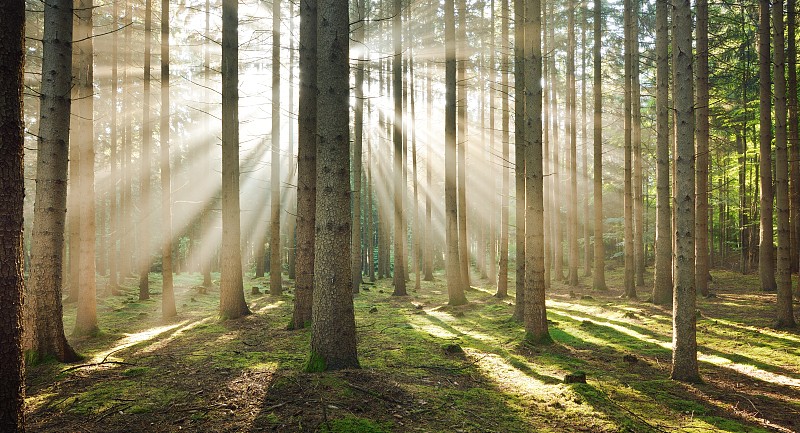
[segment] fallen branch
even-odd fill
[[[98,366],[106,364],[112,364],[121,365],[134,366],[137,364],[119,361],[103,361],[98,363],[92,363],[79,365],[70,367],[65,369],[59,373],[62,374],[69,371],[76,370],[82,368]]]

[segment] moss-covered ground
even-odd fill
[[[686,384],[670,381],[671,310],[648,304],[649,288],[639,288],[641,301],[622,299],[618,271],[607,274],[611,291],[600,293],[588,289],[589,278],[573,289],[554,281],[548,296],[548,314],[553,344],[538,346],[524,345],[524,329],[512,319],[514,296],[502,299],[493,296],[495,289],[476,276],[465,307],[448,307],[443,274],[404,297],[392,297],[391,279],[365,285],[354,298],[361,370],[320,373],[305,373],[309,357],[309,330],[287,331],[292,305],[291,287],[284,296],[252,295],[251,286],[266,287],[267,280],[246,278],[245,293],[253,314],[238,320],[220,321],[217,315],[219,289],[199,292],[200,275],[176,274],[178,317],[164,322],[160,316],[160,279],[153,273],[151,300],[139,301],[134,279],[128,280],[118,296],[100,296],[98,308],[101,331],[96,337],[70,341],[87,358],[73,366],[49,362],[28,366],[27,413],[30,432],[251,432],[261,431],[306,432],[722,432],[800,431],[800,333],[770,329],[776,296],[757,292],[757,277],[714,271],[713,298],[698,299],[698,337],[701,384]],[[585,372],[587,384],[564,384],[566,374]],[[65,326],[69,333],[74,322],[75,304],[65,305]]]

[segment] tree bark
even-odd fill
[[[788,71],[787,91],[788,117],[788,132],[790,176],[790,188],[789,195],[790,201],[791,243],[791,267],[794,272],[800,271],[800,141],[800,124],[798,118],[797,68],[796,31],[796,0],[787,0],[787,50],[786,54],[788,58],[786,62]]]
[[[525,222],[526,212],[525,184],[526,180],[525,167],[525,94],[525,60],[524,39],[526,30],[523,24],[525,19],[525,8],[523,0],[514,0],[514,53],[515,129],[515,217],[516,223],[515,232],[516,266],[515,307],[513,315],[514,319],[524,323],[526,310],[525,281],[526,255]]]
[[[675,109],[676,152],[675,156],[676,178],[676,188],[674,196],[675,232],[673,316],[673,330],[672,379],[687,382],[696,382],[700,380],[697,361],[695,292],[694,228],[695,209],[694,200],[695,189],[694,150],[694,103],[692,61],[692,22],[690,0],[680,0],[674,3],[673,14],[673,98]]]
[[[593,95],[594,99],[593,140],[593,190],[594,212],[594,267],[592,287],[596,290],[603,291],[607,290],[604,271],[605,265],[605,252],[603,237],[604,233],[603,224],[602,170],[602,94],[601,63],[601,0],[594,0],[593,45]]]
[[[23,235],[24,173],[23,85],[25,42],[25,2],[7,2],[0,10],[3,14],[3,30],[0,34],[0,252],[0,324],[0,364],[4,365],[0,371],[0,431],[24,433],[25,429],[25,371],[22,347],[22,319],[24,284],[23,265]],[[71,37],[63,40],[69,45]]]
[[[502,176],[501,209],[498,282],[497,296],[501,298],[507,296],[508,290],[508,254],[509,232],[509,202],[510,172],[509,168],[510,162],[510,142],[509,123],[510,119],[509,102],[509,72],[510,68],[509,55],[510,46],[509,35],[509,0],[501,0],[501,38],[502,49],[500,69],[501,73],[502,123]]]
[[[220,286],[220,315],[226,319],[234,319],[251,313],[244,297],[242,274],[239,181],[238,74],[238,2],[234,0],[223,0],[222,7],[222,231],[222,252]]]
[[[280,111],[281,96],[280,85],[280,27],[281,19],[280,0],[273,0],[272,17],[272,106],[271,120],[272,124],[271,135],[271,143],[272,157],[270,186],[271,190],[270,247],[270,295],[275,296],[281,295],[283,291],[281,265],[282,251],[280,234],[281,206],[280,181],[280,160],[281,134]],[[259,260],[263,260],[262,256]]]
[[[657,0],[656,5],[656,147],[656,209],[655,259],[654,272],[653,302],[658,305],[670,305],[672,301],[672,247],[670,199],[669,136],[669,110],[668,105],[669,83],[669,71],[668,48],[669,41],[668,26],[668,5],[667,0]]]
[[[146,219],[150,212],[152,200],[150,196],[151,184],[152,126],[150,116],[151,51],[152,0],[146,0],[145,7],[145,16],[144,20],[145,26],[143,88],[143,101],[142,140],[140,162],[140,205],[145,212],[140,213],[139,230],[139,300],[149,299],[149,273],[151,265],[151,237],[149,227],[152,222]]]
[[[356,346],[356,334],[351,284],[350,255],[351,240],[349,146],[349,26],[347,0],[320,0],[318,4],[317,27],[317,83],[319,90],[317,101],[317,161],[318,167],[316,209],[316,231],[311,341],[311,359],[309,370],[335,370],[359,367]]]
[[[162,234],[162,317],[167,318],[173,317],[177,314],[175,304],[173,282],[172,246],[172,209],[170,155],[170,100],[169,96],[170,88],[169,57],[170,53],[169,32],[169,0],[162,0],[161,21],[161,73],[160,77],[161,87],[160,140],[161,220]]]
[[[467,51],[468,43],[466,29],[466,19],[467,13],[466,0],[458,0],[458,16],[456,53],[457,57],[457,102],[458,106],[457,121],[458,130],[457,135],[458,181],[458,221],[461,279],[465,287],[471,287],[469,244],[467,230],[466,172],[466,155],[468,143],[468,125],[469,121],[467,108],[468,92],[466,72],[466,67],[469,57]]]
[[[775,118],[775,175],[778,249],[777,254],[777,279],[776,328],[794,328],[796,324],[793,312],[793,302],[791,278],[791,269],[789,205],[787,137],[787,112],[784,41],[783,0],[776,0],[773,4],[772,18],[774,27],[773,40],[775,49],[774,54],[774,96]]]
[[[633,39],[632,24],[633,18],[632,5],[635,0],[624,0],[624,77],[624,176],[624,261],[624,288],[626,297],[636,299],[636,291],[634,277],[635,273],[634,267],[633,210],[632,175],[632,109]]]
[[[361,253],[362,249],[361,230],[361,201],[362,152],[364,124],[364,69],[367,65],[362,49],[355,70],[355,85],[354,132],[352,173],[353,195],[352,231],[351,278],[352,292],[358,294],[362,278]],[[366,9],[364,0],[359,0],[357,8],[359,21],[355,33],[355,40],[365,44]]]
[[[633,228],[633,236],[634,246],[633,250],[634,262],[634,278],[636,287],[644,287],[645,254],[644,247],[644,213],[642,167],[642,131],[641,98],[639,55],[639,18],[641,7],[639,0],[632,0],[633,8],[631,14],[631,60],[632,126],[632,199],[634,223]]]
[[[456,105],[457,101],[456,94],[456,46],[454,0],[445,0],[444,5],[445,29],[445,55],[446,59],[445,72],[446,87],[445,126],[445,201],[447,254],[446,259],[446,273],[449,305],[462,305],[467,303],[464,291],[464,284],[462,280],[458,223],[457,180],[457,164]]]
[[[393,132],[394,158],[394,287],[393,296],[407,296],[405,280],[405,258],[404,247],[406,235],[403,229],[403,207],[406,188],[403,179],[403,121],[404,117],[403,113],[402,94],[403,87],[402,74],[402,47],[401,0],[394,0],[394,15],[392,23],[394,54],[392,66],[394,107]]]
[[[567,114],[568,118],[566,131],[569,144],[569,166],[570,186],[568,218],[569,224],[568,238],[569,244],[569,265],[568,284],[573,287],[578,286],[578,264],[579,260],[578,237],[578,217],[577,148],[577,117],[575,65],[575,53],[576,49],[575,34],[575,7],[574,0],[569,0],[567,8],[567,91],[568,95]]]
[[[70,93],[72,74],[71,66],[73,23],[73,0],[59,0],[45,3],[42,70],[39,134],[37,149],[36,193],[31,251],[30,292],[32,296],[25,301],[31,303],[34,320],[29,324],[33,346],[29,348],[36,359],[43,359],[52,356],[62,362],[72,362],[79,358],[66,340],[62,317],[62,280],[65,221],[67,189],[67,174],[71,102]],[[7,70],[2,77],[14,78]],[[12,65],[7,59],[3,64]]]
[[[96,307],[95,224],[94,151],[93,104],[93,34],[92,20],[93,0],[80,0],[75,8],[75,19],[74,40],[79,41],[74,44],[73,58],[74,78],[73,94],[76,101],[75,107],[77,115],[74,124],[79,152],[78,162],[80,166],[78,178],[73,180],[78,181],[80,225],[80,240],[79,249],[80,261],[78,304],[74,335],[87,335],[95,333],[98,329]]]
[[[696,5],[697,9],[697,79],[697,86],[696,165],[696,209],[695,232],[696,237],[695,250],[696,270],[695,283],[697,291],[703,296],[709,296],[708,280],[709,272],[709,229],[708,225],[709,207],[708,191],[709,187],[709,82],[708,55],[708,0],[698,0]]]
[[[317,0],[301,0],[300,8],[299,62],[300,62],[298,111],[298,151],[297,236],[295,294],[293,314],[289,329],[300,329],[310,325],[314,274],[314,238],[316,205],[316,180],[317,176],[316,159],[317,99]]]
[[[760,121],[759,153],[760,159],[760,233],[759,256],[759,273],[762,291],[774,292],[776,288],[773,235],[773,200],[771,136],[772,125],[771,114],[770,39],[770,21],[769,0],[759,0],[759,77]]]
[[[542,125],[542,60],[541,37],[542,14],[540,0],[533,0],[528,3],[526,16],[525,49],[526,67],[525,71],[526,145],[525,153],[526,163],[526,260],[525,283],[527,292],[525,299],[525,319],[526,341],[537,344],[551,341],[548,330],[545,302],[544,260],[543,237],[543,214]]]

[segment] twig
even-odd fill
[[[105,364],[113,364],[122,365],[135,366],[136,364],[118,361],[104,361],[97,363],[84,364],[71,367],[65,369],[60,372],[60,374],[70,371],[82,368],[88,367],[99,366]]]

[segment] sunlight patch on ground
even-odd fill
[[[45,392],[40,394],[33,396],[25,398],[25,410],[29,413],[38,410],[42,405],[46,404],[49,400],[58,394],[54,392]]]
[[[136,333],[128,334],[116,344],[117,345],[105,351],[98,352],[92,359],[92,362],[100,362],[104,359],[113,360],[117,358],[111,356],[112,354],[140,343],[151,340],[162,334],[186,325],[188,320],[175,324],[155,327]]]
[[[411,323],[414,328],[427,333],[432,336],[437,338],[450,339],[458,338],[458,335],[451,332],[440,326],[428,323]]]
[[[253,302],[251,306],[251,310],[258,314],[281,307],[286,302],[283,300],[278,300],[278,301],[270,303],[260,308],[256,309],[258,306],[258,302]]]
[[[564,395],[567,391],[563,385],[549,385],[540,380],[529,376],[513,366],[504,358],[493,353],[487,353],[471,348],[463,348],[467,355],[484,374],[491,379],[504,391],[510,391],[528,398],[532,398],[538,401],[545,402]]]
[[[797,336],[792,334],[774,331],[766,328],[761,328],[747,325],[715,317],[710,319],[727,326],[753,332],[757,332],[778,339],[782,339],[798,343],[800,343],[800,338]]]
[[[182,335],[188,331],[193,329],[202,324],[211,321],[212,317],[210,316],[203,319],[191,322],[179,328],[174,332],[165,338],[161,339],[160,341],[154,342],[146,347],[138,351],[139,354],[146,354],[165,347],[169,343]]]
[[[475,331],[466,327],[458,325],[459,321],[454,318],[451,314],[435,310],[426,310],[425,312],[429,315],[446,323],[461,334],[466,335],[477,340],[485,342],[497,343],[497,339],[489,335]],[[450,331],[444,331],[450,333],[451,337],[442,337],[445,338],[452,338],[458,336]],[[438,337],[440,335],[434,335]],[[444,328],[438,327],[442,329]]]
[[[734,362],[724,357],[715,355],[709,355],[698,351],[698,360],[733,370],[737,372],[757,379],[776,384],[796,387],[800,387],[800,380],[786,376],[766,371],[751,365],[743,364]],[[617,331],[645,342],[660,346],[672,351],[672,346],[671,342],[666,342],[647,336],[623,326],[605,321],[592,320],[597,325],[608,327]],[[580,306],[573,304],[557,302],[553,302],[554,305],[561,305],[563,309],[559,309],[558,314],[565,316],[577,321],[590,320],[589,318],[574,315],[569,313],[570,310],[581,310]]]

